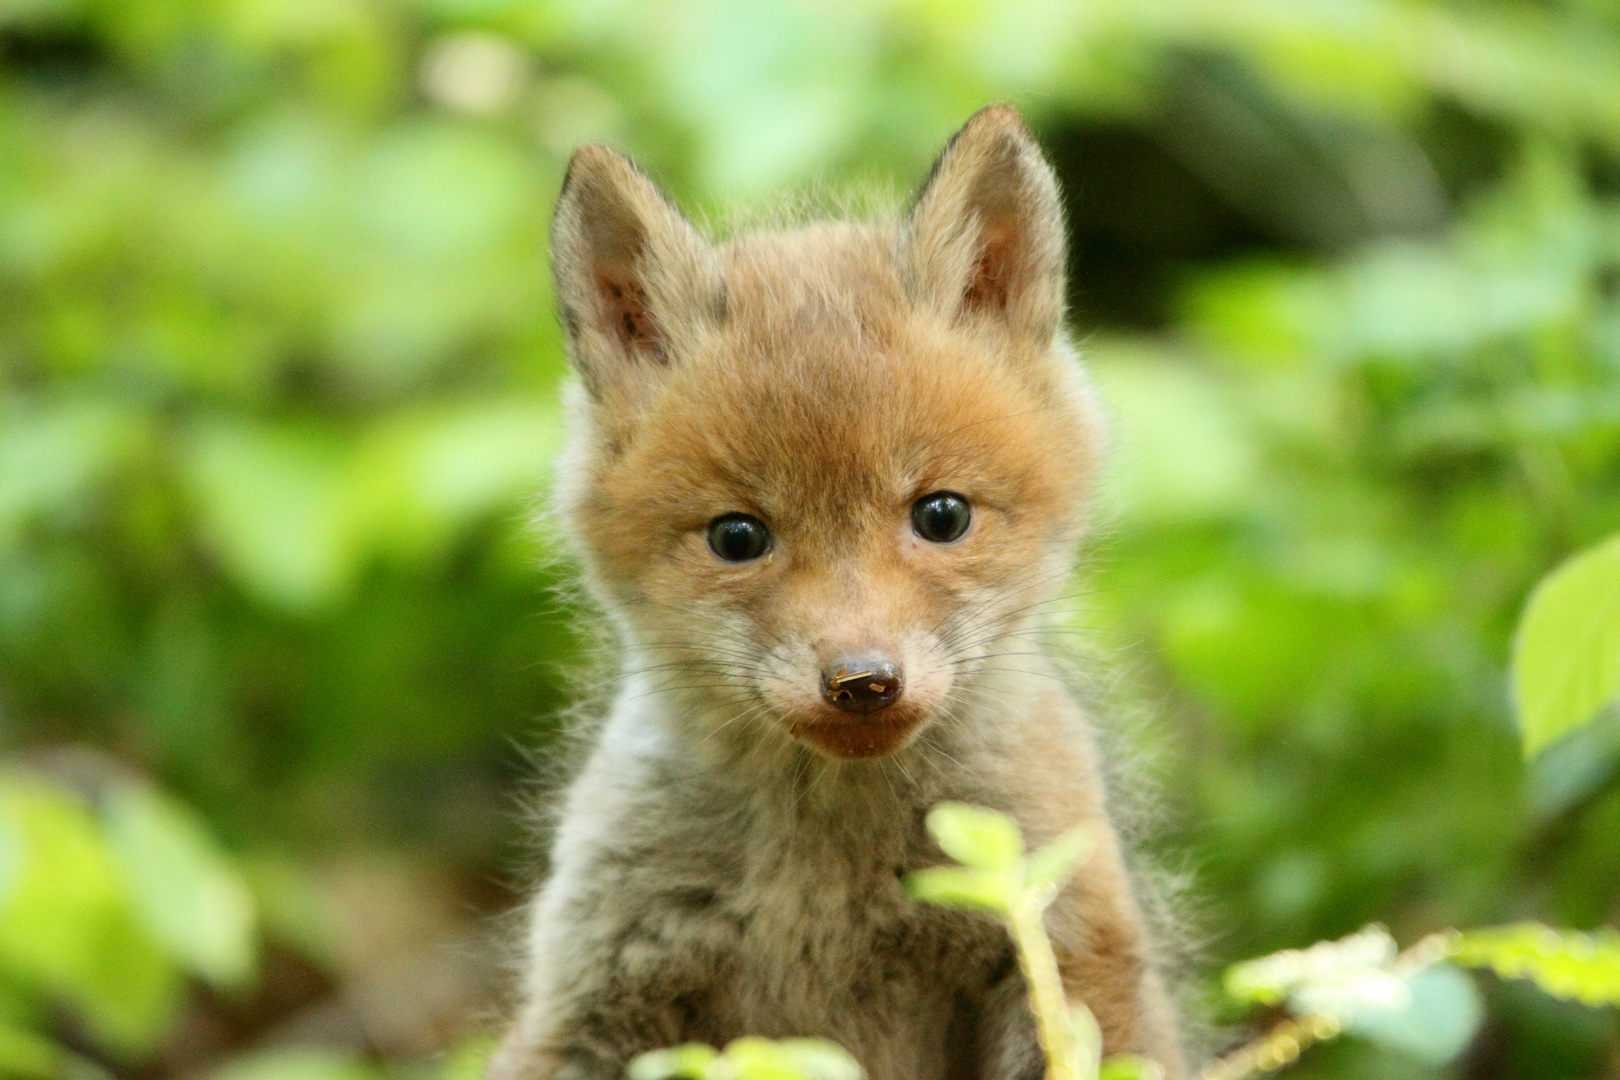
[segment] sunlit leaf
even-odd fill
[[[1441,964],[1427,967],[1404,980],[1404,993],[1394,1000],[1363,999],[1341,1010],[1310,1008],[1301,1011],[1334,1015],[1346,1030],[1439,1066],[1453,1060],[1468,1046],[1481,1022],[1483,1010],[1479,994],[1471,978],[1454,966]]]
[[[1100,1067],[1099,1080],[1163,1080],[1164,1072],[1158,1064],[1148,1059],[1133,1055],[1120,1055],[1105,1060]]]
[[[930,833],[945,853],[966,866],[993,871],[1005,870],[1023,855],[1024,847],[1020,830],[1010,817],[993,811],[958,803],[945,802],[929,811],[926,821]]]
[[[1095,844],[1092,827],[1082,825],[1067,831],[1028,856],[1025,863],[1024,884],[1026,888],[1056,891],[1070,880],[1077,869],[1092,853]]]
[[[225,852],[187,808],[147,785],[130,782],[113,785],[103,800],[109,839],[123,862],[138,912],[174,957],[217,987],[239,990],[252,980],[256,971],[257,943],[256,913],[253,895]]]
[[[1518,626],[1513,657],[1513,685],[1525,752],[1532,755],[1571,730],[1593,720],[1602,706],[1620,694],[1620,536],[1569,559],[1541,582],[1532,593]]]
[[[1611,702],[1610,706],[1600,709],[1594,721],[1580,726],[1546,746],[1530,764],[1527,784],[1531,811],[1536,819],[1545,821],[1563,814],[1604,789],[1620,769],[1620,702]]]
[[[1350,981],[1372,979],[1387,987],[1382,978],[1383,971],[1397,954],[1395,942],[1383,927],[1373,926],[1336,941],[1324,941],[1305,949],[1291,949],[1234,965],[1227,971],[1224,982],[1228,994],[1238,1001],[1278,1005],[1303,986],[1325,987]],[[1351,991],[1365,995],[1373,992],[1369,981]]]
[[[1620,1005],[1620,932],[1607,927],[1588,933],[1553,929],[1533,922],[1505,927],[1463,932],[1453,948],[1452,957],[1457,963],[1490,969],[1503,978],[1528,979],[1550,995],[1592,1005]]]
[[[1017,883],[1007,875],[969,867],[937,867],[910,873],[902,881],[908,896],[921,901],[988,910],[999,914],[1007,911],[1016,893]]]
[[[402,411],[366,435],[356,453],[350,480],[371,504],[370,518],[377,547],[410,556],[438,554],[470,524],[493,512],[517,513],[541,484],[557,445],[560,422],[552,402],[502,398],[421,410]]]
[[[629,1074],[631,1080],[789,1080],[860,1080],[864,1074],[858,1063],[839,1045],[822,1039],[794,1039],[772,1040],[752,1036],[735,1039],[721,1053],[704,1044],[690,1044],[641,1054],[630,1063]]]
[[[746,1036],[729,1043],[719,1061],[710,1070],[711,1077],[723,1063],[725,1073],[733,1080],[860,1080],[864,1071],[844,1049],[829,1041],[817,1039],[787,1039],[775,1041]]]
[[[682,1046],[647,1052],[639,1055],[630,1063],[628,1074],[631,1080],[668,1080],[677,1076],[688,1080],[702,1080],[709,1065],[719,1057],[719,1052],[712,1047],[702,1044],[687,1044]]]

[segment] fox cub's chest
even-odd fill
[[[953,1009],[977,996],[1011,966],[1013,953],[1005,931],[989,919],[916,901],[904,894],[902,875],[931,861],[921,851],[865,842],[811,843],[749,854],[746,873],[727,898],[730,909],[740,915],[734,978],[722,996],[725,1025],[739,1033],[826,1036],[853,1047],[887,1045],[892,1051],[908,1045],[917,1065],[938,1051]]]

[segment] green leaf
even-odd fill
[[[1108,1059],[1102,1063],[1099,1073],[1099,1080],[1163,1080],[1164,1073],[1158,1064],[1150,1060],[1134,1055],[1120,1055]]]
[[[1094,847],[1093,833],[1089,826],[1081,825],[1069,830],[1030,855],[1026,861],[1024,879],[1025,888],[1057,891],[1072,878],[1076,870],[1090,855]]]
[[[452,406],[401,411],[369,432],[356,451],[350,482],[367,493],[374,540],[381,550],[410,557],[431,556],[443,550],[467,525],[492,512],[517,510],[545,477],[561,431],[557,408],[548,402],[513,397],[470,401]]]
[[[1517,631],[1512,665],[1514,690],[1525,754],[1533,755],[1564,734],[1594,719],[1600,708],[1620,693],[1620,539],[1619,535],[1566,561],[1538,584],[1528,601]]]
[[[1599,710],[1593,721],[1578,728],[1551,744],[1530,763],[1527,779],[1528,804],[1532,817],[1538,822],[1546,822],[1563,814],[1603,790],[1620,769],[1620,701]]]
[[[628,1074],[631,1080],[669,1080],[677,1077],[689,1080],[702,1080],[708,1067],[720,1055],[712,1046],[694,1043],[672,1048],[656,1050],[638,1055],[629,1065]]]
[[[1375,925],[1336,941],[1323,941],[1305,949],[1290,949],[1234,965],[1227,971],[1224,981],[1226,992],[1237,1001],[1274,1005],[1280,1003],[1304,987],[1320,988],[1331,985],[1341,985],[1368,975],[1381,975],[1397,954],[1395,943],[1386,930]],[[1365,997],[1365,987],[1353,990]]]
[[[860,1080],[864,1071],[849,1053],[832,1042],[818,1039],[787,1039],[775,1041],[745,1036],[727,1045],[721,1059],[734,1080]]]
[[[1608,926],[1590,933],[1553,929],[1534,922],[1504,927],[1463,932],[1453,948],[1452,958],[1459,964],[1490,969],[1503,978],[1528,979],[1553,996],[1593,1005],[1620,1005],[1620,934]]]
[[[926,902],[986,910],[1000,914],[1007,913],[1016,893],[1016,883],[1008,875],[967,867],[946,867],[928,868],[906,875],[903,880],[904,889],[912,898]]]
[[[929,832],[945,853],[966,866],[993,871],[1005,870],[1024,854],[1023,841],[1017,825],[1010,817],[997,812],[960,803],[946,802],[933,807],[926,819]]]
[[[1471,978],[1455,966],[1442,963],[1424,968],[1405,980],[1405,993],[1395,1000],[1386,1002],[1360,1002],[1342,1018],[1346,1030],[1393,1049],[1401,1050],[1437,1067],[1453,1060],[1466,1048],[1479,1027],[1483,1012],[1479,994]]]
[[[0,833],[8,836],[14,864],[10,883],[0,896],[0,975],[52,1000],[66,1003],[82,1016],[96,1041],[115,1054],[134,1055],[151,1049],[169,1025],[179,1000],[180,974],[131,907],[128,880],[88,809],[72,796],[37,778],[14,773],[0,776]]]
[[[182,964],[221,989],[241,989],[254,979],[257,963],[257,916],[253,895],[227,855],[188,808],[147,785],[130,782],[113,785],[103,803],[109,839],[125,866],[136,908],[156,936]]]
[[[771,1040],[755,1037],[744,1037],[731,1042],[721,1054],[704,1044],[690,1044],[641,1054],[631,1062],[628,1072],[630,1080],[775,1080],[861,1080],[864,1072],[852,1056],[837,1044],[822,1039],[797,1039]]]

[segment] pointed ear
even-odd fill
[[[724,282],[716,253],[627,159],[601,146],[585,146],[574,154],[563,183],[552,228],[552,257],[558,307],[569,339],[571,358],[592,397],[599,401],[631,391],[655,377],[657,369],[675,362],[709,328],[724,321],[726,302]]]
[[[1055,178],[1021,116],[1009,106],[995,104],[978,111],[948,143],[902,226],[897,252],[898,267],[912,302],[950,321],[995,320],[1045,343],[1055,334],[1063,314],[1065,241],[1061,207]]]

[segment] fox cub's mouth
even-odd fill
[[[794,738],[831,757],[853,759],[881,757],[895,752],[907,746],[923,725],[923,717],[917,710],[898,705],[878,713],[866,716],[851,716],[821,715],[792,724],[791,733]]]

